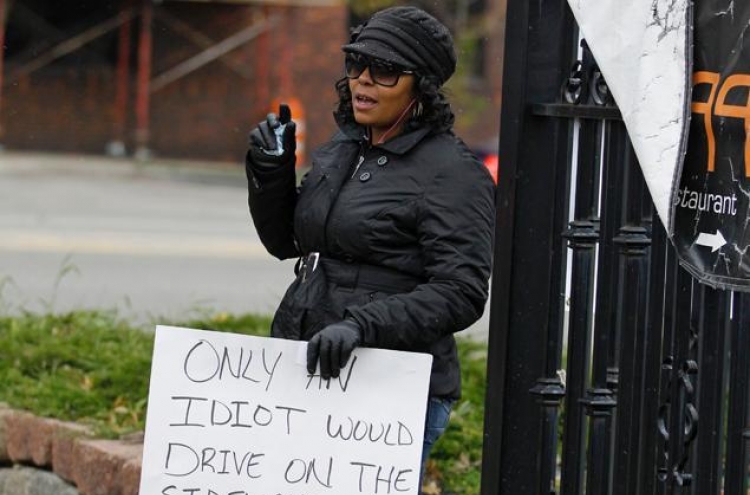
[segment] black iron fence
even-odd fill
[[[616,107],[564,0],[508,0],[500,148],[501,164],[487,390],[482,495],[606,495],[654,495],[658,494],[743,495],[750,493],[750,295],[713,289],[694,281],[679,264],[653,207],[637,161]]]

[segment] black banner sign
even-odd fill
[[[750,2],[696,0],[694,7],[694,53],[692,111],[689,142],[678,191],[674,197],[674,217],[673,242],[684,267],[700,281],[719,288],[750,291],[750,30]]]

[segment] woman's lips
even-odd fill
[[[377,100],[364,95],[356,95],[353,99],[354,108],[357,110],[362,111],[368,110],[374,108],[377,104]]]

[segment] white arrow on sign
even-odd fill
[[[700,233],[695,243],[702,246],[712,247],[712,253],[719,249],[727,243],[726,240],[720,231],[717,228],[716,234]]]

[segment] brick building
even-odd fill
[[[0,143],[8,149],[121,154],[137,154],[179,158],[236,161],[242,158],[248,130],[268,112],[275,100],[295,101],[296,118],[303,122],[304,147],[321,144],[335,130],[331,115],[336,99],[333,83],[341,73],[341,46],[348,34],[350,15],[345,0],[0,0],[0,13],[5,12],[4,57],[0,57]],[[499,108],[504,0],[478,1],[488,13],[480,52],[481,64],[473,63],[454,88],[459,131],[472,144],[485,149],[496,145]]]

